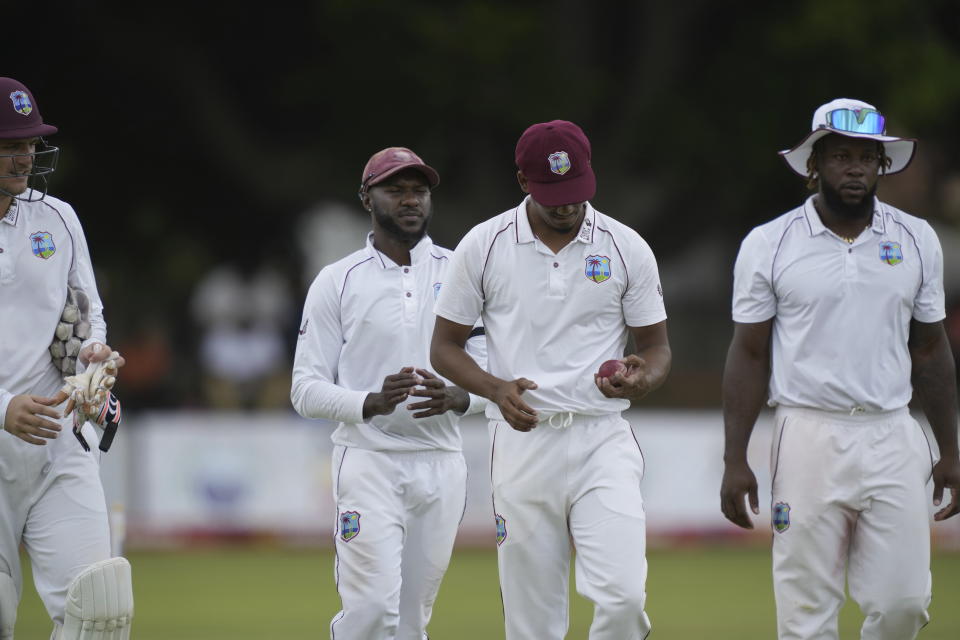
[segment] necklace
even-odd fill
[[[845,242],[852,245],[862,232],[868,228],[871,224],[867,224],[864,228],[859,231],[856,235],[852,236],[853,237],[840,234],[835,232],[838,237]]]

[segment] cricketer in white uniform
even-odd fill
[[[335,577],[343,608],[330,623],[331,637],[337,640],[424,640],[434,601],[449,561],[466,500],[466,468],[458,425],[462,414],[482,411],[485,401],[451,385],[428,369],[435,297],[445,284],[451,251],[433,244],[426,232],[432,211],[431,191],[439,182],[438,174],[409,149],[394,146],[372,155],[363,172],[360,198],[371,215],[373,228],[365,247],[320,270],[307,295],[295,357],[291,398],[295,408],[302,416],[340,422],[333,434],[332,480],[338,513],[334,534],[336,550]],[[475,357],[484,363],[483,329],[476,328],[470,343]]]
[[[652,250],[635,231],[594,209],[588,201],[596,193],[589,141],[577,124],[557,120],[528,127],[516,144],[519,186],[530,195],[519,205],[473,228],[459,244],[437,304],[437,319],[431,353],[436,370],[469,391],[488,398],[494,516],[496,521],[500,580],[507,640],[561,640],[568,629],[568,573],[572,547],[576,552],[576,589],[596,605],[589,637],[593,640],[642,640],[651,630],[645,610],[645,517],[640,486],[645,466],[638,442],[621,412],[665,380],[671,360],[657,266]],[[481,318],[487,334],[488,372],[472,364],[463,347],[476,319]],[[601,362],[620,358],[630,369],[605,380],[594,375]],[[624,358],[628,335],[636,342],[636,352]]]
[[[110,535],[104,495],[99,476],[99,451],[85,451],[71,432],[73,418],[61,417],[64,379],[48,351],[67,299],[68,284],[85,292],[90,301],[91,337],[84,342],[79,359],[93,362],[107,357],[106,329],[85,237],[72,206],[46,194],[46,176],[54,170],[57,148],[46,146],[40,136],[56,133],[56,128],[43,122],[33,96],[25,86],[10,78],[0,78],[0,325],[0,497],[0,639],[12,640],[22,581],[19,551],[21,543],[30,557],[36,588],[54,624],[53,640],[99,639],[104,638],[128,639],[133,606],[129,564],[122,558],[111,558]],[[96,433],[88,422],[82,432],[88,442],[97,443]],[[80,630],[96,620],[102,631]],[[90,585],[101,585],[91,600]]]
[[[878,200],[874,195],[881,174],[903,171],[914,155],[915,141],[885,135],[884,118],[871,104],[839,98],[816,109],[810,134],[797,146],[780,154],[817,192],[799,207],[751,231],[742,243],[734,271],[733,316],[736,328],[727,359],[723,385],[726,444],[721,503],[725,516],[740,527],[753,528],[743,498],[757,514],[757,483],[745,459],[749,437],[765,397],[776,410],[771,464],[772,484],[773,573],[779,636],[782,640],[829,640],[838,638],[837,616],[845,598],[845,582],[864,615],[862,640],[911,640],[928,620],[927,608],[931,597],[929,520],[926,483],[933,477],[933,502],[939,506],[945,486],[951,489],[952,501],[934,516],[940,521],[958,513],[960,480],[954,364],[944,330],[943,258],[938,238],[928,223]],[[913,395],[927,416],[939,448],[939,462],[907,406]]]

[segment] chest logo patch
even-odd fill
[[[880,259],[889,265],[894,266],[902,262],[904,260],[900,243],[888,241],[880,242]]]
[[[559,151],[553,153],[548,156],[548,160],[551,172],[558,175],[563,175],[569,171],[572,166],[567,152],[563,151]]]
[[[585,259],[585,274],[588,279],[596,283],[601,283],[609,279],[612,274],[611,269],[610,258],[605,256],[591,255]]]
[[[33,108],[29,95],[20,89],[9,94],[10,99],[16,112],[27,117],[32,112]]]
[[[341,537],[346,543],[359,535],[360,529],[359,521],[361,514],[355,511],[348,511],[341,513],[340,518]]]
[[[34,255],[43,259],[47,259],[54,255],[56,251],[56,247],[51,234],[45,231],[39,231],[30,235],[31,247]]]
[[[790,525],[790,507],[788,503],[779,502],[773,507],[772,518],[772,524],[777,533],[782,533],[788,529]]]

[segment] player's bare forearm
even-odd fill
[[[464,347],[473,327],[459,324],[438,316],[436,320],[430,353],[432,365],[439,374],[448,379],[465,391],[491,399],[498,382],[504,382],[480,368],[472,357],[466,352]]]
[[[942,323],[921,323],[914,320],[911,324],[911,331],[909,344],[912,361],[912,382],[917,399],[930,424],[940,450],[941,457],[958,458],[957,417],[958,411],[956,385],[955,366],[946,335]]]
[[[537,416],[535,411],[523,401],[521,396],[525,390],[537,388],[535,382],[522,378],[511,381],[503,380],[481,369],[464,349],[465,344],[472,327],[455,323],[438,316],[436,322],[431,347],[431,363],[438,373],[450,380],[464,390],[486,398],[497,404],[505,420],[515,429],[526,432],[537,426]]]
[[[722,387],[725,440],[724,459],[725,467],[720,489],[721,509],[725,517],[741,528],[752,529],[753,524],[744,501],[745,496],[753,515],[759,513],[758,487],[756,478],[747,461],[747,444],[765,398],[769,377],[770,361],[769,342],[772,320],[762,323],[736,324],[733,338],[728,353],[724,370]]]
[[[625,357],[623,361],[627,371],[611,379],[594,378],[599,388],[606,397],[639,400],[663,384],[670,370],[672,362],[672,352],[669,345],[665,321],[652,325],[641,327],[628,327],[636,347],[636,352]]]
[[[941,505],[945,488],[950,492],[949,503],[934,514],[934,519],[940,522],[960,513],[960,457],[958,453],[956,384],[954,362],[942,323],[923,323],[912,321],[909,344],[912,362],[912,382],[916,397],[930,424],[940,451],[940,459],[932,470],[933,492],[933,504]]]
[[[724,460],[728,462],[745,462],[748,442],[766,396],[770,372],[770,359],[769,342],[772,320],[761,323],[747,324],[737,323],[724,368],[722,384],[722,396],[725,438]]]

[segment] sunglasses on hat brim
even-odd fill
[[[885,131],[885,118],[881,113],[873,109],[852,109],[844,108],[830,111],[826,115],[827,127],[839,131],[872,135],[882,135]]]

